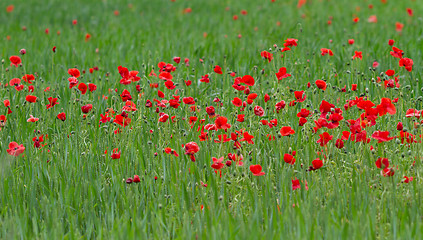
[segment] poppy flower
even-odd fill
[[[12,56],[8,59],[11,61],[11,65],[9,66],[13,66],[18,67],[18,64],[19,66],[22,62],[21,58],[18,56]]]
[[[281,135],[284,136],[288,136],[296,133],[295,132],[290,126],[283,126],[280,130]]]
[[[77,78],[73,77],[69,77],[68,79],[69,83],[69,89],[71,89],[75,86],[78,85],[79,82]]]
[[[138,175],[134,175],[133,181],[134,183],[138,183],[141,182],[140,177]]]
[[[237,121],[240,122],[244,122],[244,119],[245,115],[243,114],[238,114],[237,117]]]
[[[374,139],[378,140],[378,144],[379,143],[390,141],[395,138],[393,137],[389,137],[389,131],[375,131],[372,135],[371,137]]]
[[[378,106],[377,104],[377,110],[379,111],[379,115],[382,116],[386,115],[388,112],[390,115],[394,115],[396,113],[396,109],[394,104],[393,104],[391,99],[387,98],[383,98],[382,97],[381,102]]]
[[[78,88],[81,92],[81,94],[84,94],[82,95],[86,94],[86,93],[88,89],[87,85],[84,83],[79,83]]]
[[[222,157],[218,159],[214,157],[212,157],[213,164],[211,166],[213,169],[220,170],[226,165],[223,163],[224,157]]]
[[[112,159],[120,159],[121,155],[121,151],[118,150],[118,148],[114,148],[116,149],[113,149],[111,156]]]
[[[263,116],[264,114],[264,109],[260,106],[255,106],[254,109],[254,114],[257,116]]]
[[[349,45],[353,45],[354,43],[354,39],[348,39],[348,43]]]
[[[10,80],[9,83],[10,86],[16,86],[20,85],[21,81],[22,80],[18,78],[14,78]]]
[[[240,98],[236,97],[231,101],[234,106],[238,107],[242,106],[242,100]]]
[[[406,112],[406,117],[408,118],[415,117],[420,118],[420,111],[415,109],[408,109]]]
[[[246,75],[242,77],[241,82],[242,83],[243,83],[249,86],[253,86],[255,83],[255,81],[253,77],[249,75]]]
[[[337,149],[342,149],[344,147],[344,143],[343,140],[339,139],[337,139],[335,143],[335,147],[339,148]]]
[[[36,96],[28,95],[27,95],[25,99],[26,99],[27,102],[34,103],[37,101],[37,97]]]
[[[253,144],[255,143],[251,140],[255,137],[252,135],[250,135],[247,131],[243,133],[243,138],[239,140],[242,141],[247,141],[247,143],[252,144]]]
[[[312,161],[312,166],[313,170],[316,170],[322,167],[323,165],[323,161],[318,158]]]
[[[400,58],[401,59],[404,54],[403,50],[400,49],[396,47],[392,47],[392,50],[394,51],[390,51],[390,53],[393,57],[398,58]]]
[[[298,39],[289,38],[285,40],[284,47],[288,47],[297,46]]]
[[[294,164],[296,160],[293,155],[289,154],[284,154],[284,156],[283,160],[287,163],[291,165],[295,165]]]
[[[409,58],[401,58],[399,61],[399,66],[401,67],[405,67],[406,70],[410,72],[412,71],[413,64],[413,60]]]
[[[385,177],[389,177],[393,176],[395,172],[393,168],[385,168],[381,170],[381,175]]]
[[[88,88],[90,92],[94,92],[97,88],[98,87],[94,84],[90,83],[88,84]]]
[[[68,74],[69,74],[73,77],[77,78],[80,77],[80,71],[76,68],[71,68],[69,69],[68,70]]]
[[[403,181],[404,183],[408,183],[412,181],[413,181],[413,177],[410,177],[404,176],[404,180]]]
[[[47,107],[46,109],[52,108],[54,106],[60,103],[57,102],[58,98],[49,97],[48,99],[49,103],[46,107]]]
[[[131,118],[125,117],[121,115],[123,114],[119,114],[118,116],[117,114],[113,122],[122,126],[125,127],[129,124],[131,123]]]
[[[190,105],[194,105],[195,103],[195,102],[193,97],[184,97],[183,100],[184,104]]]
[[[388,45],[393,46],[393,44],[396,42],[394,40],[390,39],[388,41]]]
[[[57,116],[57,118],[63,121],[67,120],[66,119],[66,115],[63,111],[61,114],[60,112]]]
[[[326,82],[322,80],[316,80],[315,83],[318,88],[323,90],[324,91],[326,90],[327,86]]]
[[[31,117],[27,119],[27,122],[36,122],[40,119],[38,118],[36,118],[32,115],[29,116]]]
[[[319,49],[321,50],[321,55],[324,56],[328,54],[331,56],[333,56],[334,55],[331,49],[323,48]]]
[[[276,112],[279,113],[280,111],[280,110],[284,109],[286,105],[285,101],[281,100],[283,101],[281,101],[277,103],[276,102],[275,109],[276,107]]]
[[[34,75],[31,74],[27,74],[23,76],[22,79],[23,80],[28,83],[30,84],[34,83],[31,81],[35,80],[35,79]]]
[[[23,144],[20,145],[15,142],[11,142],[10,144],[9,142],[9,149],[6,150],[8,154],[14,156],[18,156],[24,152],[25,150],[25,146],[24,148]]]
[[[215,125],[217,129],[221,129],[225,130],[230,128],[231,126],[231,125],[227,123],[227,118],[223,116],[218,116],[220,117],[217,117],[215,121]]]
[[[4,127],[7,119],[5,115],[0,115],[0,127]]]
[[[92,104],[86,104],[88,105],[81,106],[81,109],[83,113],[88,113],[92,110],[93,106]]]
[[[169,115],[164,113],[162,113],[158,116],[160,116],[158,120],[159,122],[163,122],[163,123],[167,121],[169,117]]]
[[[296,99],[297,102],[304,102],[306,99],[306,95],[304,93],[306,92],[302,91],[294,91],[294,95]]]
[[[218,74],[223,74],[223,73],[220,66],[216,65],[214,68],[214,72]]]
[[[252,172],[254,176],[262,176],[266,174],[263,172],[262,171],[262,166],[260,165],[250,165],[250,167],[249,167],[251,172]]]
[[[261,57],[267,60],[269,61],[267,62],[271,62],[272,59],[273,61],[273,54],[269,52],[266,51],[262,51],[261,53]]]
[[[195,158],[194,154],[198,152],[199,151],[199,147],[196,142],[188,142],[190,143],[186,143],[184,149],[185,147],[185,154],[190,156],[191,161],[195,162]]]
[[[297,189],[301,189],[301,187],[299,179],[296,179],[292,180],[292,189],[293,191]]]
[[[353,59],[360,58],[358,59],[362,60],[362,52],[360,51],[355,51],[355,53],[353,57],[351,58]]]
[[[292,75],[287,73],[287,69],[285,67],[281,67],[277,73],[274,74],[276,75],[278,80],[282,80],[283,79],[291,76]]]
[[[207,74],[201,77],[203,78],[200,79],[200,83],[201,82],[209,83],[210,81],[208,74]]]
[[[41,148],[42,144],[41,146],[41,142],[45,141],[44,140],[43,137],[44,135],[39,136],[41,137],[35,137],[32,139],[34,143],[34,147],[37,148]]]
[[[315,142],[318,143],[319,143],[321,147],[322,145],[322,147],[327,145],[327,144],[331,139],[332,141],[333,136],[326,132],[323,132],[325,133],[319,135],[320,139]]]
[[[179,64],[181,60],[181,58],[179,57],[174,57],[173,60],[175,63]]]

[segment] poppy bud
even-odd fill
[[[132,178],[128,178],[126,181],[127,184],[131,184],[133,181],[133,179]]]
[[[21,56],[22,55],[26,54],[26,50],[25,49],[21,49],[20,52]]]

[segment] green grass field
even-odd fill
[[[299,0],[217,0],[63,1],[16,0],[0,2],[1,39],[0,118],[0,239],[423,239],[423,166],[423,119],[421,67],[423,44],[423,6],[419,0],[356,0],[308,0],[303,6]],[[285,67],[287,75],[278,78]]]

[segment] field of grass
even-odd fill
[[[0,239],[315,239],[423,239],[423,233],[423,144],[423,83],[421,79],[423,40],[423,6],[419,0],[306,0],[201,0],[102,1],[15,0],[0,2],[1,39],[0,114]]]

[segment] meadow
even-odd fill
[[[422,180],[423,168],[423,83],[421,79],[423,39],[423,6],[419,0],[241,0],[177,0],[103,1],[15,0],[0,2],[1,71],[0,82],[0,239],[347,239],[423,239],[423,191]]]

